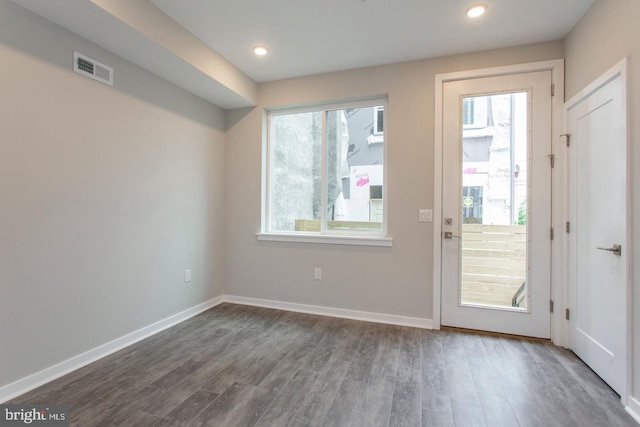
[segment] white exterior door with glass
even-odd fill
[[[443,143],[441,325],[546,338],[550,337],[550,254],[551,198],[551,71],[532,72],[445,82],[443,86]]]

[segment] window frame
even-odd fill
[[[383,122],[386,122],[387,106],[387,96],[350,101],[314,104],[300,107],[265,108],[263,118],[263,156],[261,222],[260,232],[256,234],[258,240],[286,242],[319,243],[346,245],[377,246],[392,246],[392,239],[388,236],[387,227],[387,169],[386,164],[387,152],[386,143],[383,147],[383,218],[381,230],[332,230],[327,228],[326,208],[327,186],[327,150],[326,137],[327,133],[326,122],[328,112],[338,110],[345,110],[351,108],[370,108],[378,106],[383,107]],[[322,116],[322,146],[321,183],[322,187],[321,196],[321,228],[319,232],[290,231],[274,231],[270,229],[271,223],[271,214],[273,203],[273,193],[271,188],[272,174],[271,162],[274,148],[271,142],[273,140],[272,117],[276,116],[311,112],[320,112]]]

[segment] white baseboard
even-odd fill
[[[626,399],[628,400],[627,405],[624,409],[633,417],[636,422],[640,424],[640,401],[639,401],[633,397],[630,396]]]
[[[225,301],[222,296],[210,300],[159,321],[83,353],[38,372],[4,386],[0,387],[0,403],[5,402],[89,364],[148,337],[188,319]]]
[[[224,301],[235,304],[255,306],[277,309],[296,312],[334,317],[372,322],[405,326],[427,329],[433,329],[433,319],[408,317],[402,316],[359,311],[301,304],[277,301],[252,298],[228,295],[224,295]]]

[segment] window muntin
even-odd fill
[[[268,118],[267,202],[263,232],[292,234],[307,233],[320,234],[373,235],[381,236],[384,232],[384,147],[382,143],[371,144],[369,137],[373,136],[376,129],[376,110],[384,117],[384,105],[382,101],[370,103],[291,111],[276,111],[269,113]],[[383,138],[383,130],[378,137]]]

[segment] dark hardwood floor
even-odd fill
[[[617,395],[572,353],[544,342],[453,331],[432,331],[295,313],[238,305],[224,304],[15,399],[12,403],[58,403],[70,405],[73,426],[346,426],[632,426],[636,424],[625,411]]]

